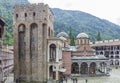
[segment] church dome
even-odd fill
[[[85,33],[79,33],[76,38],[89,38],[89,36]]]
[[[63,37],[68,38],[69,37],[67,33],[63,32],[61,32],[57,34],[57,37]]]

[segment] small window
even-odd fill
[[[1,66],[2,62],[0,59],[0,64]]]
[[[45,10],[42,11],[45,12]]]
[[[37,15],[35,14],[37,13],[33,12],[33,16]]]
[[[18,14],[16,14],[16,18],[18,18]]]
[[[25,13],[25,17],[27,17],[27,13]]]
[[[49,38],[51,36],[50,32],[50,28],[49,26],[48,33]]]

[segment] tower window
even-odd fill
[[[33,16],[37,15],[35,14],[37,13],[33,12]]]
[[[16,18],[18,18],[18,14],[16,14]]]
[[[27,13],[25,13],[25,17],[27,17]]]
[[[51,36],[50,33],[50,28],[49,26],[48,33],[49,38]]]
[[[45,12],[45,10],[42,11]]]

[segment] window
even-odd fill
[[[114,58],[112,55],[111,58]]]
[[[27,13],[25,13],[25,17],[27,17]]]
[[[18,18],[18,14],[16,14],[16,20]]]
[[[33,16],[36,16],[36,14],[37,13],[33,12]]]
[[[49,57],[51,62],[56,60],[56,45],[55,44],[51,44],[49,48],[50,48],[50,54],[49,52],[50,56]]]
[[[114,54],[112,50],[111,52],[112,56]]]
[[[49,26],[48,33],[49,38],[51,36],[50,33],[50,28]]]
[[[115,54],[119,54],[119,51],[116,51]]]
[[[100,52],[100,55],[103,55],[103,52]]]
[[[1,66],[2,62],[0,59],[0,64]]]
[[[45,10],[42,11],[45,12]]]

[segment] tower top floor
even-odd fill
[[[34,21],[32,22],[37,21],[43,21],[47,22],[51,21],[53,24],[53,14],[51,10],[47,4],[41,3],[37,3],[39,4],[35,4],[21,5],[16,5],[14,8],[14,23],[18,22],[16,23],[21,22],[29,22]]]
[[[39,4],[33,4],[21,5],[17,5],[14,7],[14,11],[16,12],[27,11],[31,11],[42,10],[46,10],[50,7],[46,4],[42,3],[37,3]]]

